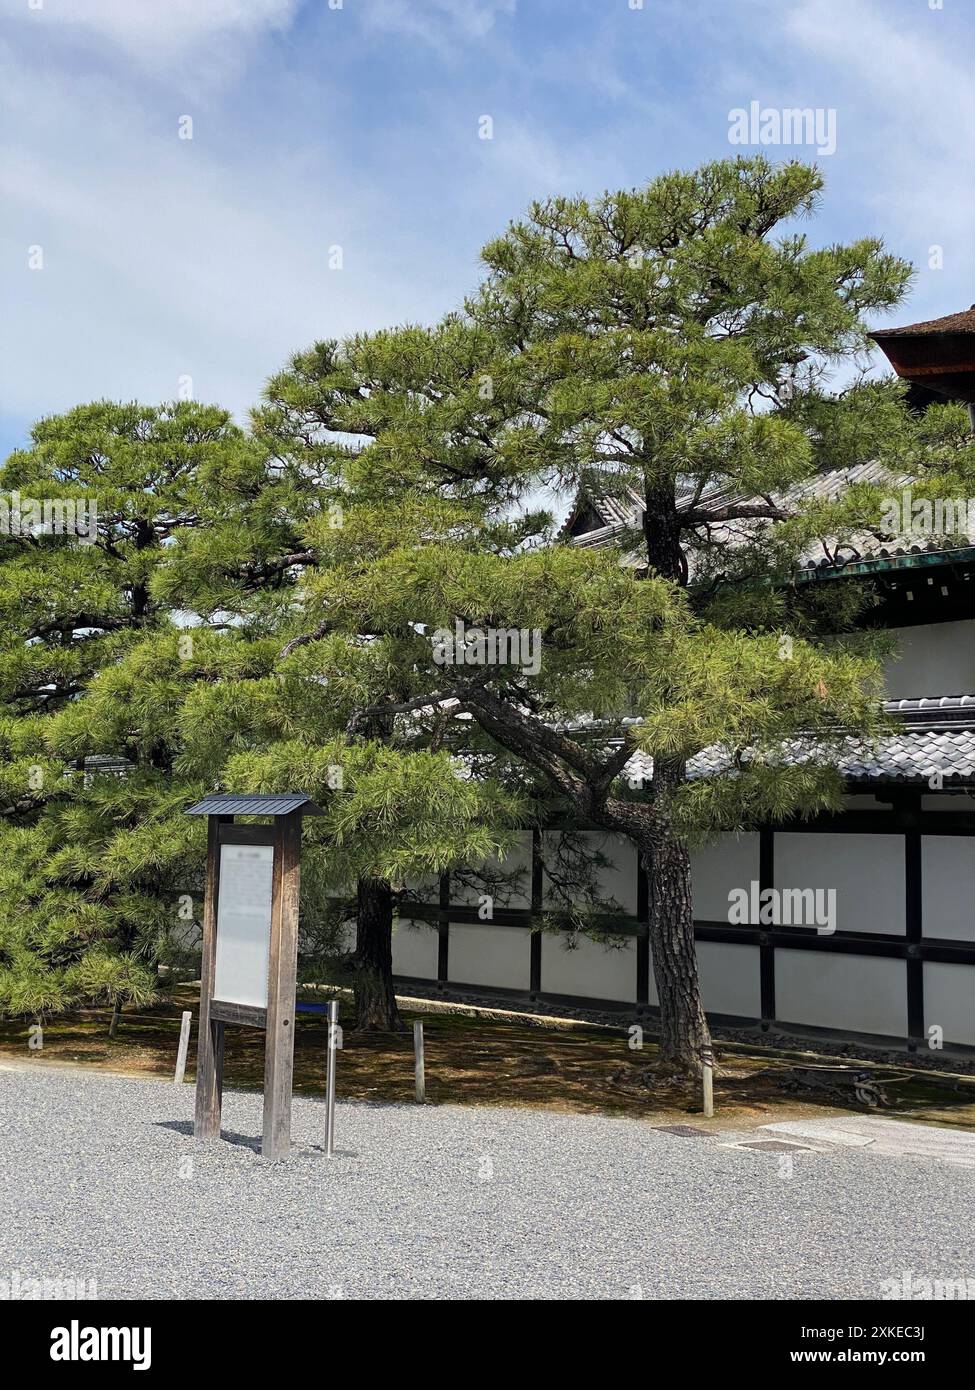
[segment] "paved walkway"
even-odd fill
[[[818,1120],[806,1120],[777,1123],[762,1127],[769,1135],[800,1143],[810,1139],[814,1145],[870,1148],[878,1155],[934,1160],[969,1168],[975,1167],[975,1133],[870,1116],[847,1115]]]
[[[322,1153],[324,1106],[304,1099],[294,1102],[295,1153],[286,1163],[266,1164],[255,1151],[262,1121],[260,1096],[229,1093],[224,1101],[225,1142],[201,1145],[191,1138],[193,1088],[75,1071],[0,1068],[0,1278],[95,1279],[100,1297],[221,1298],[833,1298],[877,1297],[906,1271],[934,1279],[975,1278],[975,1189],[971,1172],[937,1153],[902,1155],[879,1145],[834,1143],[829,1137],[755,1131],[739,1140],[771,1142],[771,1148],[734,1148],[734,1135],[678,1136],[629,1120],[510,1109],[343,1104],[338,1111],[339,1156],[330,1161]]]

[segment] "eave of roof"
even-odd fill
[[[865,788],[894,784],[905,784],[960,788],[975,784],[975,728],[950,730],[911,730],[884,737],[868,748],[850,738],[846,752],[836,761],[829,759],[848,785]],[[688,762],[687,775],[692,781],[734,775],[726,750],[716,747],[704,750]],[[647,781],[652,777],[653,761],[650,755],[638,751],[628,761],[621,775],[627,779],[641,778]],[[785,755],[783,761],[786,766],[817,763],[815,748],[811,746]]]
[[[969,563],[975,561],[975,546],[953,547],[941,547],[933,545],[928,549],[913,548],[909,550],[884,551],[877,555],[841,564],[831,564],[825,559],[819,563],[809,563],[796,572],[797,582],[872,574],[896,570],[935,567],[950,563]]]
[[[975,304],[968,309],[935,319],[899,327],[872,331],[869,336],[878,342],[887,338],[946,334],[975,333]]]
[[[975,694],[947,696],[932,696],[884,701],[884,713],[904,727],[869,744],[851,737],[845,740],[847,750],[836,766],[848,785],[871,788],[881,785],[906,783],[933,786],[932,778],[957,790],[975,784]],[[697,753],[688,763],[688,777],[694,780],[725,775],[732,771],[727,751],[719,744]],[[637,749],[620,775],[625,779],[653,777],[652,755]],[[783,759],[786,765],[817,762],[813,740],[795,739]],[[598,721],[592,721],[587,729],[594,734],[598,729]],[[637,718],[624,721],[634,728],[640,724]],[[584,732],[586,726],[578,720],[575,732]],[[614,739],[613,746],[620,746],[621,739]]]

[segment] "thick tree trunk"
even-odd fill
[[[654,975],[660,1008],[661,1058],[695,1074],[700,1074],[702,1048],[710,1043],[710,1033],[701,1001],[693,922],[690,857],[685,846],[671,831],[656,837],[652,849],[641,856],[649,881],[649,931]]]
[[[649,566],[663,578],[671,579],[683,585],[687,583],[688,577],[687,565],[681,542],[682,534],[673,484],[663,481],[655,486],[648,484],[645,489],[642,527]]]
[[[404,1027],[398,1013],[392,982],[392,945],[393,895],[389,883],[379,878],[360,878],[357,887],[357,940],[354,961],[354,997],[357,1028],[366,1031],[394,1031]]]
[[[660,1059],[697,1076],[702,1072],[702,1049],[710,1043],[710,1034],[701,999],[694,933],[690,858],[684,843],[667,822],[662,806],[654,808],[631,802],[610,801],[602,818],[606,827],[627,836],[636,846],[649,883],[649,939],[660,1013]]]

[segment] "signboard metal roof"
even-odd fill
[[[300,809],[305,814],[322,814],[321,808],[304,793],[287,793],[283,794],[211,794],[186,810],[186,814],[201,815],[243,815],[276,816],[289,814]]]

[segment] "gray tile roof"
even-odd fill
[[[910,474],[891,471],[875,460],[840,469],[825,470],[779,494],[771,494],[772,501],[787,508],[813,499],[838,500],[849,486],[864,483],[889,487],[894,494],[911,484]],[[908,555],[949,553],[959,547],[947,545],[944,538],[932,537],[919,544],[917,536],[901,536],[883,542],[871,533],[859,533],[842,547],[843,556],[835,556],[819,545],[805,555],[801,564],[807,570],[836,569],[855,561],[885,560]],[[639,525],[643,499],[635,489],[627,486],[618,495],[597,497],[592,490],[579,495],[563,529],[564,534],[587,500],[603,522],[602,526],[572,538],[575,545],[586,547],[598,547],[608,544],[622,531]],[[698,501],[701,506],[719,507],[733,503],[759,502],[765,499],[725,486],[711,485]],[[734,546],[742,544],[754,523],[739,521],[712,526],[712,539]],[[689,505],[694,497],[690,490],[678,491],[678,507]],[[625,563],[638,567],[646,561],[640,553],[626,556]],[[959,539],[975,542],[975,535]]]
[[[954,732],[914,731],[887,738],[871,753],[853,754],[843,765],[844,776],[851,781],[929,781],[938,773],[946,784],[950,781],[975,782],[975,730],[960,729]]]
[[[944,695],[913,698],[893,699],[885,701],[884,708],[887,714],[900,720],[913,729],[925,729],[962,725],[975,729],[975,695],[964,695],[952,696]]]
[[[850,783],[888,783],[895,782],[930,783],[937,775],[945,784],[975,782],[975,729],[960,728],[952,731],[911,730],[886,737],[870,748],[853,739],[846,740],[846,751],[837,764],[843,776]],[[726,750],[714,746],[695,756],[688,765],[688,775],[693,778],[715,777],[729,771],[730,762]],[[650,780],[654,763],[648,754],[638,752],[628,762],[622,775],[626,778],[640,777]],[[816,748],[808,743],[794,742],[784,750],[785,761],[790,764],[806,761],[816,763]]]

